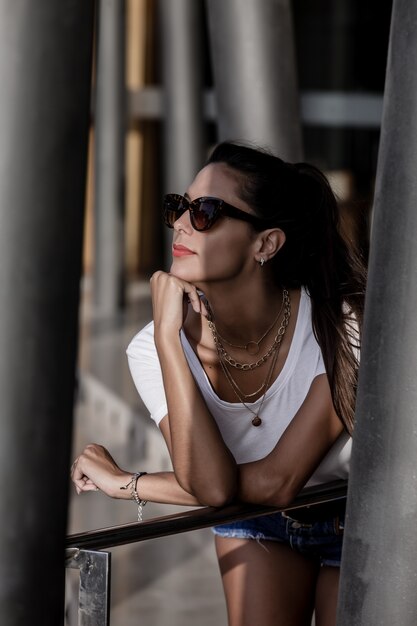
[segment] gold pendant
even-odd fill
[[[262,423],[262,421],[261,419],[258,415],[254,417],[252,421],[252,425],[255,427],[259,427]]]

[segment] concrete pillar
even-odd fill
[[[160,32],[162,51],[162,66],[164,97],[164,187],[167,192],[184,193],[205,160],[205,128],[204,124],[202,83],[203,67],[202,33],[203,25],[202,17],[203,5],[202,0],[159,0]],[[168,262],[170,258],[171,236],[168,232],[166,253]]]
[[[417,193],[416,174],[417,152],[417,74],[414,67],[417,54],[417,0],[395,0],[393,7],[375,198],[361,368],[357,404],[357,423],[354,439],[339,605],[338,626],[414,626],[417,618],[417,544],[415,531],[417,515],[417,371]]]
[[[95,248],[94,275],[94,300],[98,313],[111,316],[116,314],[124,304],[124,257],[125,139],[126,126],[125,95],[125,0],[99,0],[97,39],[97,68],[95,118]]]
[[[299,161],[302,157],[302,144],[294,44],[290,0],[208,0],[207,5],[217,107],[219,140],[242,140],[270,148],[278,155],[290,161]]]
[[[88,129],[89,125],[91,66],[94,2],[90,0],[0,0],[0,401],[0,622],[6,626],[55,626],[62,624],[64,615],[64,555],[76,346]]]

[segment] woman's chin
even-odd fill
[[[169,273],[179,278],[182,276],[180,276],[181,272],[181,268],[174,258],[173,260],[169,271]]]
[[[180,263],[174,259],[171,265],[170,270],[170,274],[182,280],[193,283],[193,278],[195,278],[194,274],[193,274],[183,266],[185,265]]]
[[[191,272],[188,268],[188,270],[182,265],[181,265],[174,260],[170,268],[169,273],[179,279],[190,283],[199,288],[199,285],[205,283],[204,279],[194,271],[195,272]]]

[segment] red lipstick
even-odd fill
[[[178,257],[187,256],[195,254],[195,253],[186,247],[182,245],[178,244],[173,244],[173,255],[174,257]]]

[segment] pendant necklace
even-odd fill
[[[278,356],[278,350],[276,350],[270,366],[267,378],[263,385],[265,388],[260,404],[257,410],[255,411],[249,406],[247,404],[240,394],[240,391],[237,385],[236,381],[234,381],[227,369],[227,367],[223,361],[220,361],[221,366],[226,378],[231,386],[235,394],[238,399],[249,412],[254,416],[251,421],[251,422],[254,427],[258,427],[262,424],[262,420],[260,416],[260,413],[262,409],[266,395],[272,376]]]
[[[250,413],[254,416],[251,422],[254,427],[258,427],[263,423],[260,415],[272,377],[278,357],[280,348],[291,314],[291,304],[288,289],[283,289],[283,306],[285,306],[284,316],[273,343],[265,355],[255,363],[237,363],[225,350],[220,340],[220,336],[212,319],[208,321],[209,326],[212,333],[219,360],[220,365],[225,377],[237,398]],[[245,394],[234,379],[228,368],[230,366],[243,371],[250,371],[261,365],[266,361],[272,355],[271,363],[266,378],[260,387],[254,392]],[[261,390],[265,390],[260,400],[260,404],[256,411],[247,405],[248,398],[255,397]],[[271,326],[261,339],[257,342],[250,342],[244,347],[235,346],[233,347],[244,349],[252,343],[260,343],[273,326]],[[277,322],[282,311],[282,306],[280,312],[273,325]]]
[[[225,349],[220,339],[216,326],[212,319],[208,319],[208,324],[212,333],[216,348],[222,359],[228,363],[231,366],[239,370],[246,371],[255,369],[263,364],[274,352],[282,340],[282,336],[285,332],[289,320],[290,312],[290,300],[288,290],[284,288],[283,293],[283,300],[285,308],[284,318],[278,330],[273,343],[264,355],[255,362],[253,363],[241,363],[235,360]]]

